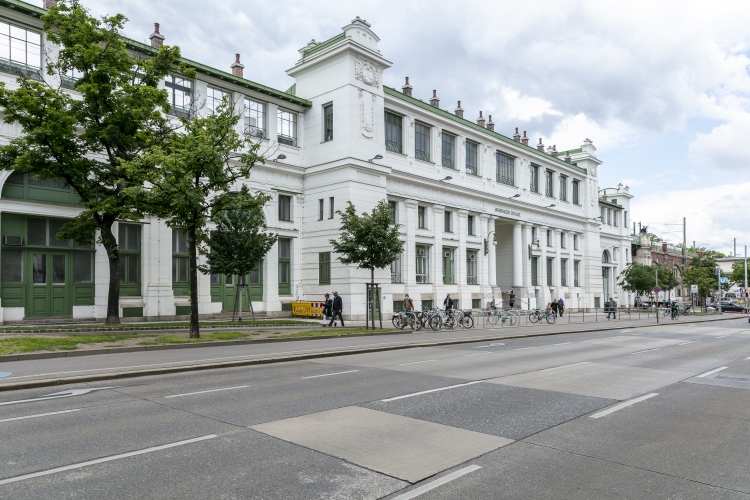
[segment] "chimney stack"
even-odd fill
[[[667,253],[668,251],[668,246],[666,242],[663,242],[662,245],[662,251],[663,253]]]
[[[459,117],[463,118],[463,114],[464,110],[461,106],[461,102],[459,99],[457,106],[457,107],[455,110],[455,115]]]
[[[485,127],[485,120],[482,115],[482,111],[480,111],[479,117],[476,122],[477,122],[478,125],[482,127]]]
[[[494,124],[492,121],[492,117],[493,116],[489,115],[489,120],[486,125],[486,128],[490,130],[494,131]]]
[[[240,55],[241,54],[237,53],[235,62],[231,65],[231,69],[232,73],[234,76],[243,77],[243,73],[244,67],[245,66],[240,63]]]
[[[566,154],[566,156],[564,158],[565,162],[569,163],[571,162],[571,158],[569,153],[571,152],[567,151]]]
[[[43,5],[43,6],[45,9],[49,9],[57,5],[58,4],[58,0],[44,0]]]
[[[556,149],[556,145],[553,145],[550,153],[553,157],[557,157],[558,155],[558,151]]]
[[[542,140],[542,138],[540,138],[539,141],[539,143],[536,148],[540,151],[543,152],[544,152],[544,146]]]
[[[521,140],[521,141],[524,145],[528,145],[529,141],[528,137],[526,135],[526,131],[523,132],[523,136]]]
[[[407,95],[412,96],[412,91],[413,87],[409,84],[409,76],[405,77],[405,84],[402,88],[402,90],[403,94]]]
[[[159,23],[154,23],[154,32],[149,37],[151,41],[151,46],[155,48],[161,47],[164,42],[165,38],[159,31],[160,26]],[[56,0],[45,0],[47,1],[56,3]]]
[[[520,142],[521,137],[518,131],[518,127],[516,127],[515,130],[515,135],[514,133],[513,138],[516,142]]]
[[[438,107],[439,109],[439,99],[436,95],[436,90],[433,90],[433,95],[431,99],[430,100],[430,104],[435,107]]]

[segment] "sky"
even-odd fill
[[[296,63],[300,49],[312,39],[322,41],[336,35],[356,16],[366,19],[380,38],[379,50],[394,65],[384,73],[384,84],[400,89],[408,75],[416,97],[428,100],[435,88],[443,108],[453,110],[460,99],[467,118],[492,115],[496,130],[511,137],[515,127],[525,130],[535,145],[541,136],[545,145],[556,144],[558,152],[579,147],[589,137],[597,148],[600,188],[628,185],[633,196],[632,218],[673,243],[682,242],[682,218],[687,217],[687,243],[730,252],[735,238],[740,256],[750,244],[750,214],[744,204],[750,194],[750,29],[750,2],[681,0],[639,1],[573,0],[428,2],[421,0],[327,0],[284,2],[261,0],[178,0],[81,0],[96,15],[120,12],[129,18],[125,35],[146,42],[157,21],[168,44],[179,45],[185,57],[228,71],[236,53],[241,53],[246,78],[284,91],[294,82],[284,72]]]

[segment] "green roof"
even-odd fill
[[[0,0],[0,6],[6,7],[6,8],[18,10],[24,13],[35,17],[39,17],[44,15],[48,10],[19,0]]]
[[[546,160],[556,162],[564,166],[585,174],[588,173],[586,169],[570,163],[540,151],[533,147],[514,140],[510,138],[481,126],[471,121],[431,105],[397,90],[383,85],[385,93],[443,117],[466,126],[500,141],[508,143],[525,150],[538,157],[542,157]]]
[[[340,34],[335,36],[308,49],[304,50],[303,54],[303,58],[307,56],[320,51],[328,47],[345,38],[345,33],[340,33]]]
[[[601,198],[599,198],[599,203],[603,204],[607,206],[613,207],[619,209],[623,209],[623,206],[619,205],[619,204],[608,201]]]

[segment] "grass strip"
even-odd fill
[[[40,351],[75,350],[82,344],[110,343],[125,340],[147,336],[142,334],[109,334],[107,335],[73,335],[65,337],[22,337],[16,338],[0,339],[0,355],[13,354]]]
[[[18,331],[57,330],[76,329],[97,329],[102,330],[128,328],[143,328],[141,329],[164,327],[189,327],[190,322],[153,322],[151,323],[123,323],[119,325],[105,325],[100,323],[92,324],[41,325],[27,326],[14,326],[0,327],[0,333],[7,330]],[[318,324],[316,322],[296,320],[276,319],[270,319],[268,320],[259,320],[255,322],[249,321],[236,322],[228,321],[221,321],[199,322],[200,326],[234,326],[239,327],[259,325],[305,325]]]
[[[152,345],[175,344],[182,344],[208,342],[223,340],[231,340],[247,338],[251,335],[257,335],[256,333],[250,334],[239,332],[221,332],[215,333],[201,334],[201,338],[192,338],[175,335],[160,336],[155,338],[153,341],[145,341],[140,343],[140,345]]]

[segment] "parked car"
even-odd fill
[[[748,307],[746,306],[734,303],[722,301],[721,305],[722,311],[729,312],[738,312],[746,314],[748,313]]]

